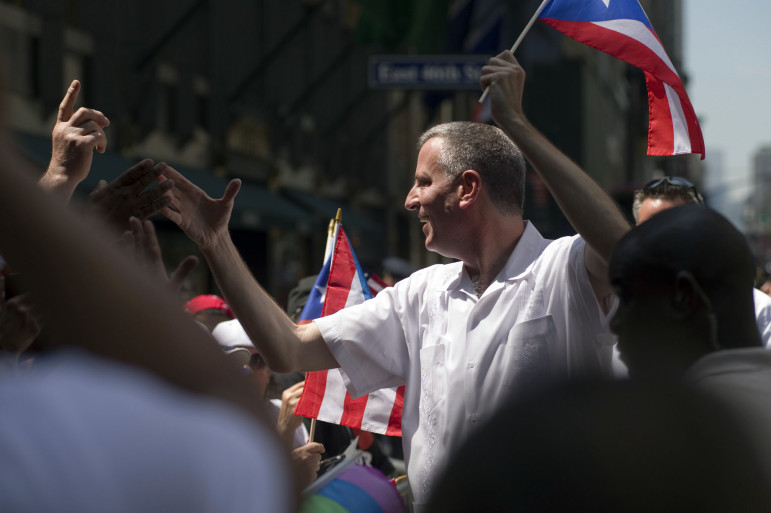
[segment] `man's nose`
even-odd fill
[[[419,205],[417,192],[415,186],[413,186],[407,195],[405,202],[405,208],[411,211],[417,209]]]

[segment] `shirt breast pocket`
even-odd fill
[[[504,363],[506,367],[503,373],[503,385],[512,389],[517,394],[526,393],[536,390],[554,381],[557,376],[557,369],[558,353],[555,324],[551,315],[533,319],[515,325],[509,332],[508,337],[504,350]]]

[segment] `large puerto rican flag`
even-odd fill
[[[649,122],[648,155],[670,155],[688,153],[701,153],[703,160],[705,151],[701,129],[682,82],[645,13],[637,0],[545,0],[549,2],[540,14],[540,19],[573,39],[618,58],[642,69],[645,75],[649,101]]]
[[[384,389],[356,399],[352,398],[346,390],[342,376],[338,368],[326,371],[307,372],[303,393],[295,410],[295,414],[366,431],[394,436],[401,436],[401,417],[404,395],[404,386],[393,389]],[[338,225],[333,236],[334,246],[327,258],[300,317],[300,323],[307,323],[316,318],[332,314],[345,307],[361,303],[374,296],[342,226]]]

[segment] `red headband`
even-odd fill
[[[225,312],[232,320],[236,317],[226,302],[218,296],[214,295],[200,295],[193,298],[184,305],[184,311],[191,315],[194,315],[204,310],[213,309]]]

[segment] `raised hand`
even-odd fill
[[[159,283],[163,283],[172,292],[178,294],[184,282],[199,263],[198,257],[190,255],[183,259],[171,275],[167,275],[157,237],[153,223],[149,220],[141,221],[135,217],[130,217],[129,222],[130,230],[124,233],[124,240],[133,247],[140,263]]]
[[[234,199],[240,188],[242,182],[238,179],[231,180],[227,186],[222,198],[218,199],[211,198],[201,189],[188,180],[182,174],[165,164],[163,174],[158,180],[161,184],[169,180],[173,180],[172,198],[170,206],[162,208],[161,213],[177,225],[204,251],[214,248],[222,236],[227,234],[228,224],[233,207]]]
[[[104,130],[111,122],[101,111],[83,107],[74,112],[74,108],[81,86],[79,81],[73,80],[60,105],[55,126],[52,133],[52,156],[48,169],[39,182],[41,186],[47,189],[60,191],[69,200],[76,186],[89,174],[94,150],[104,153],[107,143]]]
[[[110,183],[101,180],[95,189],[88,195],[88,203],[94,211],[122,231],[129,228],[128,219],[133,216],[141,221],[161,211],[163,207],[170,205],[172,200],[170,191],[175,183],[169,179],[155,187],[148,189],[150,185],[157,181],[163,172],[165,164],[154,164],[152,160],[146,159],[134,165]]]
[[[301,381],[284,390],[281,397],[282,401],[278,416],[277,425],[277,431],[280,437],[291,445],[296,430],[302,423],[303,417],[293,414],[302,395],[304,388],[304,381]]]
[[[525,78],[525,72],[516,59],[509,51],[505,51],[490,59],[487,65],[482,68],[482,74],[480,80],[480,84],[483,89],[490,87],[490,104],[492,117],[500,127],[506,126],[510,122],[525,118],[522,111],[522,100]]]

